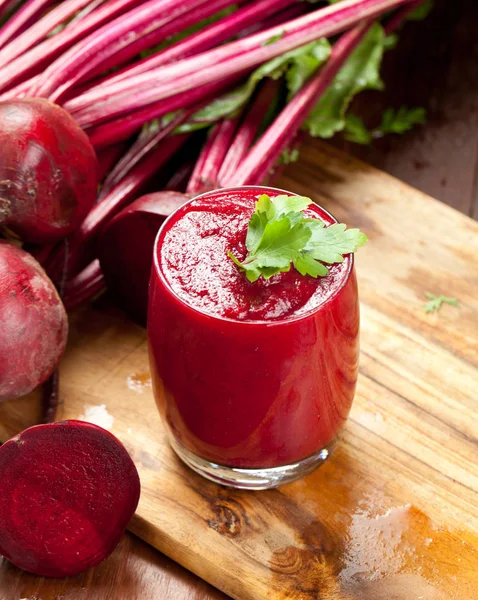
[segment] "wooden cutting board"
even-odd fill
[[[184,467],[169,450],[151,394],[145,330],[130,323],[103,299],[95,307],[72,316],[69,347],[61,367],[63,404],[58,418],[83,418],[107,427],[125,443],[139,468],[142,484],[142,499],[130,528],[137,535],[236,599],[347,600],[478,600],[478,223],[396,180],[321,143],[311,144],[301,152],[301,162],[291,165],[279,185],[315,199],[345,223],[362,228],[370,236],[370,243],[358,253],[357,262],[362,308],[362,341],[361,372],[355,403],[338,449],[325,466],[305,479],[276,490],[261,492],[233,491],[208,482]],[[0,439],[4,440],[39,420],[39,400],[32,397],[0,405]],[[444,305],[439,313],[424,314],[425,291],[458,297],[460,308]]]

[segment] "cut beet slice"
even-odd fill
[[[173,191],[164,191],[143,196],[127,207],[111,220],[101,233],[98,245],[98,255],[107,286],[116,302],[135,320],[144,325],[146,321],[149,282],[155,238],[162,224],[167,217],[189,199],[188,195]]]
[[[140,492],[139,478],[135,465],[124,447],[112,434],[92,424],[80,421],[67,421],[31,427],[0,447],[0,552],[15,565],[36,575],[50,577],[63,577],[78,574],[96,565],[109,556],[117,545],[138,504]]]

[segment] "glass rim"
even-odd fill
[[[164,233],[169,223],[177,214],[194,201],[201,198],[235,190],[250,189],[265,190],[293,195],[300,195],[283,189],[270,186],[246,185],[219,188],[201,193],[189,199],[166,218],[159,230],[155,238],[153,250],[153,268],[156,275],[164,287],[179,303],[192,312],[215,321],[247,326],[260,325],[271,327],[291,324],[308,318],[319,312],[340,293],[349,281],[354,265],[354,253],[347,256],[348,266],[339,286],[320,304],[300,314],[272,320],[263,319],[249,320],[239,320],[204,311],[194,306],[179,296],[172,287],[164,273],[158,259],[158,250],[160,239]],[[318,203],[314,202],[317,206],[335,222],[339,222],[332,214]],[[149,297],[148,299],[148,313],[149,311]]]

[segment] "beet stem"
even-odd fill
[[[217,188],[218,174],[224,159],[227,153],[236,130],[239,118],[227,119],[215,125],[209,133],[208,139],[204,145],[190,179],[187,188],[187,193],[193,194],[197,194]]]
[[[96,149],[105,147],[119,141],[126,140],[146,123],[180,109],[190,107],[198,101],[212,100],[217,93],[224,91],[233,83],[237,83],[238,75],[212,84],[207,84],[197,89],[182,93],[166,100],[151,104],[128,115],[98,125],[87,130],[92,144]]]
[[[64,304],[67,311],[74,310],[80,306],[90,301],[104,291],[106,288],[104,277],[100,265],[99,260],[95,259],[86,267],[72,279],[68,283],[66,287],[64,299]]]
[[[211,2],[207,0],[189,0],[178,3],[177,0],[149,0],[94,32],[71,48],[48,67],[34,92],[38,96],[47,97],[52,101],[60,103],[70,88],[83,79],[97,67],[106,68],[110,65],[121,64],[138,54],[143,50],[161,42],[167,37],[183,30],[182,17],[189,12],[193,15],[200,6],[206,4],[205,16],[213,14],[217,5],[220,9],[230,4],[232,0],[218,0]],[[118,54],[121,54],[121,61],[117,62]]]
[[[292,0],[261,0],[243,8],[181,41],[176,44],[121,70],[105,79],[99,84],[90,90],[95,93],[103,88],[105,94],[113,93],[122,87],[115,84],[136,75],[147,72],[153,69],[207,50],[229,39],[251,24],[266,17],[273,11],[278,10],[282,7],[290,4]]]
[[[26,26],[33,21],[37,20],[41,13],[52,4],[53,0],[27,0],[8,20],[2,27],[0,30],[0,48],[3,47],[25,29]]]
[[[104,198],[108,193],[126,177],[142,158],[146,156],[156,145],[170,134],[194,112],[194,108],[187,111],[183,111],[170,121],[167,126],[159,127],[155,130],[151,127],[142,132],[136,141],[122,158],[117,163],[104,182],[100,195],[100,200]]]
[[[79,10],[89,3],[90,0],[66,0],[58,5],[15,39],[15,42],[3,48],[0,52],[0,67],[8,64],[41,41],[49,33],[56,27],[60,25]]]
[[[411,0],[343,0],[337,3],[305,15],[292,21],[186,59],[179,62],[123,81],[121,86],[124,90],[108,98],[104,93],[98,95],[95,102],[91,102],[91,93],[83,95],[82,100],[78,99],[64,105],[82,126],[93,125],[100,122],[126,113],[157,101],[197,88],[207,82],[213,82],[242,71],[247,70],[286,52],[322,37],[339,33],[364,20],[379,15],[385,11],[405,4]],[[266,43],[274,36],[282,36],[272,44]]]
[[[223,186],[256,185],[262,183],[276,161],[287,146],[291,143],[310,111],[327,88],[346,60],[362,40],[372,25],[372,21],[360,25],[343,35],[334,45],[329,60],[325,65],[293,98],[255,144],[236,172],[232,174],[221,182]]]
[[[400,9],[401,10],[396,11],[389,21],[386,24],[384,28],[387,35],[388,35],[396,31],[403,23],[409,15],[412,12],[421,4],[425,1],[423,0],[411,0],[411,2]]]
[[[246,156],[258,132],[265,115],[277,92],[277,83],[269,79],[262,87],[257,94],[239,127],[226,155],[221,166],[218,176],[218,185],[223,188],[223,181],[233,178],[240,164]]]
[[[56,369],[47,381],[43,384],[42,397],[42,423],[45,424],[54,422],[56,418],[60,401],[60,386],[59,382],[60,378],[59,369]]]
[[[141,189],[151,178],[179,149],[187,141],[188,135],[175,135],[162,140],[158,147],[149,152],[104,198],[101,202],[95,205],[81,225],[69,238],[70,252],[68,274],[76,274],[80,271],[95,258],[95,244],[97,236],[108,220],[134,199],[137,194]],[[54,278],[64,261],[64,252],[62,247],[58,246],[56,251],[52,252],[45,267],[50,276]]]
[[[142,60],[135,61],[133,65],[128,65],[118,72],[118,67],[125,64],[132,57],[138,56],[145,49],[153,48],[162,41],[178,33],[183,32],[188,28],[232,5],[230,0],[212,0],[202,4],[196,8],[178,16],[158,30],[153,31],[131,43],[94,69],[90,71],[84,79],[88,81],[96,77],[101,76],[110,69],[114,68],[116,72],[102,79],[102,83],[116,77],[121,71],[130,69],[143,62],[156,57],[158,52]],[[184,42],[181,41],[166,49],[166,51]],[[183,40],[188,42],[194,35]],[[165,51],[159,51],[160,54]]]
[[[138,0],[110,0],[79,21],[71,24],[54,36],[39,43],[42,36],[34,41],[33,46],[26,52],[24,47],[17,50],[17,45],[23,36],[27,36],[23,45],[28,45],[28,35],[33,35],[41,20],[15,39],[15,52],[12,52],[11,44],[0,52],[0,56],[5,52],[9,51],[0,64],[0,91],[7,90],[28,78],[40,73],[43,67],[49,64],[62,53],[78,41],[138,3]],[[65,2],[56,8],[61,8]],[[57,9],[53,9],[50,15]]]

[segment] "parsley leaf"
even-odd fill
[[[430,300],[424,304],[424,309],[426,313],[429,313],[439,311],[443,303],[445,303],[459,308],[459,303],[457,299],[452,297],[447,297],[443,295],[437,296],[429,292],[425,292],[425,296]]]
[[[328,269],[323,263],[329,264],[343,262],[345,254],[354,252],[367,241],[367,237],[357,229],[347,229],[344,224],[335,224],[325,227],[325,223],[319,219],[306,217],[302,212],[313,202],[308,197],[280,195],[272,198],[263,193],[257,200],[255,210],[249,222],[246,239],[247,257],[241,262],[230,250],[227,255],[245,273],[248,280],[254,282],[261,276],[267,279],[280,272],[290,271],[292,264],[302,276],[309,275],[315,278],[327,275]]]

